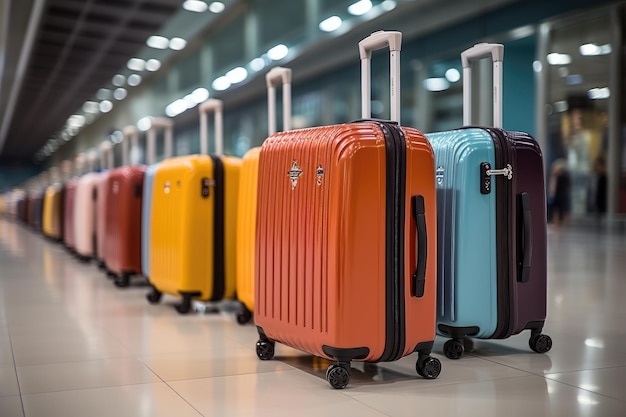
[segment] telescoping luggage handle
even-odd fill
[[[173,153],[173,122],[171,119],[163,117],[150,117],[150,127],[146,134],[146,163],[150,165],[156,163],[156,135],[158,130],[163,130],[164,134],[164,158],[170,158]]]
[[[208,155],[208,123],[207,116],[209,112],[214,112],[214,131],[215,151],[215,155],[219,156],[223,155],[223,102],[218,99],[208,99],[199,106],[200,122],[200,153],[204,155]]]
[[[138,132],[135,126],[130,125],[122,129],[123,138],[122,145],[122,166],[128,166],[130,158],[130,151],[138,146]]]
[[[367,119],[371,117],[371,53],[376,50],[389,46],[390,54],[390,120],[400,123],[400,56],[402,36],[401,32],[395,31],[379,31],[372,34],[359,42],[359,47],[361,66],[362,114],[362,119]]]
[[[111,142],[106,140],[101,143],[99,147],[100,151],[100,164],[101,168],[106,169],[112,169],[114,166],[114,161],[113,146]]]
[[[276,85],[282,81],[283,103],[283,131],[287,131],[291,130],[291,119],[292,115],[291,104],[291,88],[292,70],[284,67],[273,67],[266,75],[266,81],[268,92],[268,133],[271,135],[277,132],[276,111]]]
[[[472,61],[490,57],[493,63],[493,126],[497,128],[502,128],[502,65],[504,53],[504,47],[502,44],[480,43],[462,52],[461,57],[463,69],[463,122],[466,127],[472,124],[472,108],[471,104],[472,90],[471,77],[472,71],[470,63]]]

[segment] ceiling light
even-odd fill
[[[246,69],[242,67],[238,67],[231,70],[226,73],[226,76],[230,83],[233,84],[239,83],[245,80],[246,79],[248,74]]]
[[[126,98],[127,96],[127,90],[123,88],[117,88],[114,92],[114,98],[117,100],[122,100]]]
[[[601,88],[593,88],[589,90],[588,91],[588,97],[591,99],[606,99],[610,97],[610,91],[608,87],[605,87]]]
[[[423,83],[424,87],[429,91],[433,92],[437,92],[447,90],[449,87],[449,83],[447,79],[443,78],[426,78]]]
[[[286,57],[289,51],[288,47],[282,44],[278,44],[280,45],[275,46],[268,51],[267,54],[269,58],[276,61],[280,60]]]
[[[571,63],[571,59],[570,55],[566,54],[555,53],[551,53],[547,55],[547,60],[550,65],[567,65]]]
[[[225,8],[225,6],[222,2],[216,1],[217,2],[212,2],[209,6],[209,11],[216,14],[223,12]]]
[[[510,31],[510,37],[514,40],[522,39],[530,36],[534,34],[535,30],[533,25],[525,25],[527,26],[522,26],[514,29]]]
[[[201,13],[207,10],[208,7],[206,3],[202,1],[196,0],[186,0],[183,4],[183,8],[188,11],[194,12]]]
[[[173,37],[169,42],[169,47],[170,49],[179,51],[185,48],[188,42],[184,39],[179,37]]]
[[[85,123],[85,117],[82,115],[73,115],[68,118],[67,123],[70,128],[78,128],[82,127]],[[71,129],[69,129],[70,133],[71,135]]]
[[[231,86],[231,83],[226,76],[221,76],[214,80],[212,84],[212,88],[218,91],[223,91],[227,89]]]
[[[592,56],[605,55],[611,53],[612,49],[610,44],[600,45],[602,46],[592,43],[588,43],[580,46],[579,49],[580,54],[584,56]]]
[[[117,87],[119,87],[123,86],[126,80],[126,78],[124,75],[120,74],[116,74],[113,78],[112,80],[112,84]]]
[[[567,111],[569,107],[567,101],[563,100],[564,101],[559,101],[555,102],[553,106],[555,111],[559,113],[562,113]]]
[[[394,9],[397,5],[397,2],[394,0],[386,0],[381,3],[381,7],[386,11],[390,11]]]
[[[98,113],[99,111],[99,107],[97,102],[92,101],[89,101],[85,102],[82,108],[84,112],[89,113]]]
[[[169,40],[166,37],[153,35],[148,38],[146,43],[150,47],[157,49],[167,49],[169,44]]]
[[[168,117],[174,117],[182,113],[188,109],[188,105],[186,101],[183,99],[178,99],[166,107],[165,112]]]
[[[567,75],[565,78],[565,83],[568,85],[579,85],[583,83],[583,76],[580,74],[570,74],[572,75]]]
[[[101,88],[97,91],[96,96],[96,98],[99,100],[105,100],[109,98],[111,93],[111,91],[107,89],[103,88]]]
[[[263,58],[258,57],[254,59],[249,63],[250,68],[254,71],[259,71],[263,69],[266,66],[265,61]]]
[[[445,73],[445,78],[450,82],[457,82],[461,79],[460,72],[455,68],[449,68]]]
[[[372,7],[372,2],[369,0],[360,0],[348,6],[348,12],[353,15],[358,16],[362,15],[368,12]]]
[[[205,101],[209,98],[209,91],[205,88],[198,88],[192,92],[191,95],[193,99],[196,104],[199,104]]]
[[[127,66],[128,68],[134,71],[142,71],[145,69],[146,63],[143,59],[137,58],[132,58],[128,61]]]
[[[148,131],[151,127],[152,126],[151,117],[147,116],[142,118],[137,122],[137,128],[142,131]]]
[[[103,100],[103,101],[99,103],[99,108],[102,113],[107,113],[111,111],[113,107],[113,105],[111,101],[107,100]]]
[[[132,74],[128,77],[127,81],[128,85],[132,87],[138,86],[141,82],[142,81],[142,77],[140,75],[136,74]]]
[[[533,70],[538,73],[541,72],[542,68],[542,64],[541,61],[535,60],[532,65],[533,65]]]
[[[161,66],[161,62],[159,60],[155,59],[150,59],[146,62],[146,66],[145,67],[147,71],[153,72],[159,70]]]
[[[338,29],[342,24],[342,19],[338,16],[331,16],[319,23],[319,29],[325,32],[332,32]]]

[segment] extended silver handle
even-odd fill
[[[491,58],[493,65],[493,125],[498,128],[502,128],[502,65],[504,53],[504,47],[502,44],[480,43],[464,51],[461,55],[463,70],[463,121],[464,125],[468,126],[472,124],[472,108],[471,103],[472,91],[471,76],[472,72],[471,67],[471,61],[487,58]]]
[[[400,123],[400,56],[402,36],[401,32],[393,31],[380,31],[372,34],[359,42],[359,48],[361,64],[361,76],[362,118],[366,119],[371,117],[371,55],[372,51],[386,47],[390,49],[390,120]]]
[[[173,122],[171,119],[163,117],[150,117],[150,127],[146,134],[146,164],[152,164],[156,162],[156,135],[157,131],[162,129],[164,132],[164,158],[170,158],[173,153]]]
[[[292,115],[291,102],[291,90],[292,70],[284,67],[273,67],[266,75],[266,81],[268,93],[268,133],[271,135],[277,132],[276,119],[276,86],[282,82],[283,102],[283,131],[287,131],[291,130],[291,119]]]
[[[214,135],[215,147],[215,154],[219,156],[223,155],[223,102],[218,99],[208,99],[199,106],[200,120],[200,150],[201,154],[206,155],[208,154],[208,123],[207,116],[209,112],[214,112],[214,127],[215,131]]]

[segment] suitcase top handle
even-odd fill
[[[390,54],[390,120],[400,123],[400,56],[402,36],[401,32],[393,31],[379,31],[374,33],[359,42],[359,46],[361,65],[361,72],[362,118],[367,119],[371,117],[371,53],[375,50],[389,46]]]
[[[276,119],[276,87],[278,83],[282,81],[283,101],[283,131],[287,131],[291,130],[291,118],[292,114],[291,105],[291,88],[292,70],[284,67],[273,67],[266,75],[266,81],[268,92],[268,133],[271,135],[277,132]]]
[[[471,61],[487,58],[491,58],[493,65],[493,125],[498,128],[502,128],[502,65],[504,54],[504,46],[500,44],[480,43],[462,52],[461,57],[463,69],[463,123],[466,127],[472,124],[472,114],[471,101],[472,93],[471,76],[472,72],[471,65]]]
[[[114,165],[114,161],[113,144],[108,140],[106,140],[101,143],[99,147],[100,151],[100,163],[102,168],[112,169]]]
[[[200,153],[204,155],[208,155],[208,123],[207,116],[209,112],[214,112],[214,126],[215,154],[219,156],[223,155],[223,102],[218,99],[208,99],[199,106],[200,122]]]
[[[146,164],[154,164],[156,161],[156,135],[158,130],[164,130],[164,158],[170,158],[173,153],[173,122],[171,119],[164,117],[150,117],[150,126],[147,131],[146,136]]]

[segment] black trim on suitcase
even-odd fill
[[[213,253],[214,257],[213,268],[213,290],[209,301],[217,301],[223,299],[225,291],[225,270],[224,227],[225,207],[224,188],[224,168],[223,163],[220,157],[211,155],[211,158],[213,162],[215,187],[214,188],[214,238]]]
[[[438,324],[437,328],[438,328],[439,332],[449,337],[453,338],[457,338],[461,339],[467,336],[475,336],[479,333],[480,329],[478,326],[458,327],[450,326],[442,324]]]
[[[417,235],[417,246],[416,269],[412,276],[411,294],[415,297],[423,297],[425,289],[427,250],[427,233],[424,198],[422,195],[416,195],[411,197],[411,205],[412,215],[416,223]]]
[[[518,281],[526,284],[530,279],[530,275],[532,259],[532,248],[533,244],[532,227],[532,219],[530,201],[530,196],[528,192],[524,192],[520,194],[520,207],[522,214],[522,225],[521,229],[522,233],[521,242],[521,246],[522,260],[519,264]]]

